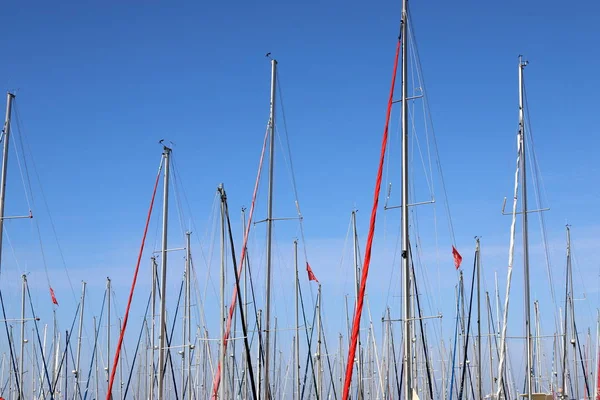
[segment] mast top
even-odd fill
[[[521,68],[522,68],[526,67],[529,63],[529,61],[527,60],[523,60],[523,55],[519,55],[518,57],[519,59],[519,63]]]

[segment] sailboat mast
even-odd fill
[[[186,252],[185,275],[185,313],[183,327],[183,337],[182,372],[182,392],[186,391],[187,395],[186,394],[187,399],[191,399],[191,347],[191,283],[191,232],[187,231],[186,234]],[[185,388],[185,370],[187,367],[187,388]]]
[[[298,241],[294,239],[294,251],[295,273],[295,309],[296,327],[295,350],[295,370],[294,374],[295,390],[295,399],[300,400],[300,357],[299,353],[300,349],[299,344],[299,284],[298,259]]]
[[[522,220],[523,226],[522,230],[523,238],[524,287],[524,308],[527,361],[526,374],[527,372],[526,383],[526,389],[527,399],[531,400],[532,392],[532,373],[533,369],[532,348],[532,339],[530,323],[531,314],[530,299],[529,253],[528,238],[528,220],[526,172],[526,160],[525,133],[524,110],[524,95],[523,72],[528,62],[522,60],[522,56],[519,56],[519,134],[522,152],[521,157],[522,207]]]
[[[105,369],[106,371],[106,377],[107,385],[110,375],[110,339],[111,305],[111,281],[109,277],[107,277],[106,289],[107,295],[107,328],[106,326],[107,332],[107,365]]]
[[[492,332],[491,311],[491,307],[489,295],[489,292],[486,291],[486,301],[487,309],[488,339],[489,355],[490,365],[490,399],[493,399],[494,387],[493,361],[492,344]]]
[[[150,371],[150,379],[148,391],[148,400],[154,400],[155,366],[155,341],[156,333],[155,335],[156,315],[156,299],[157,277],[157,268],[156,259],[153,255],[151,258],[152,278],[152,289],[151,293],[152,301],[152,313],[151,332],[150,345],[151,349],[150,354],[151,354]]]
[[[80,304],[81,304],[80,311],[80,316],[78,334],[78,340],[76,360],[75,371],[74,376],[75,374],[75,393],[79,393],[80,385],[80,367],[81,347],[83,328],[84,307],[85,299],[86,282],[82,281],[82,290]]]
[[[600,400],[600,392],[599,394],[600,388],[600,310],[598,310],[597,313],[598,314],[597,319],[596,343],[596,383],[594,391],[594,400]]]
[[[3,228],[6,188],[6,184],[8,161],[9,145],[12,103],[15,95],[9,92],[8,91],[7,96],[6,114],[2,138],[3,142],[3,147],[2,166],[0,186],[0,272],[1,270],[1,254],[2,250]]]
[[[274,169],[275,131],[275,111],[276,89],[276,78],[277,60],[271,59],[271,82],[270,105],[269,132],[269,176],[267,214],[267,226],[266,269],[266,294],[265,317],[265,350],[264,369],[265,373],[264,384],[264,400],[270,399],[270,375],[269,371],[270,351],[270,316],[271,292],[272,270],[272,239],[273,217],[273,197]]]
[[[478,395],[478,399],[483,399],[482,384],[482,362],[481,339],[481,298],[480,294],[481,288],[481,282],[480,278],[481,266],[480,240],[478,237],[476,240],[477,266],[477,332],[477,349],[478,353],[477,362],[477,373]],[[491,363],[490,366],[491,369]]]
[[[360,263],[358,251],[358,236],[356,224],[356,210],[352,210],[352,215],[353,241],[353,247],[355,286],[355,309],[358,303],[359,290],[360,274]],[[362,400],[363,396],[362,385],[362,362],[361,351],[360,328],[358,330],[357,343],[358,341],[357,350],[357,365],[358,383],[358,387],[357,400]]]
[[[578,375],[577,352],[577,348],[578,334],[576,330],[575,318],[574,301],[574,295],[571,257],[569,257],[567,266],[571,279],[567,283],[570,287],[570,303],[571,325],[573,338],[571,339],[571,343],[573,346],[573,369],[571,377],[571,382],[574,383],[574,387],[575,392],[571,394],[573,398],[579,399],[579,382]],[[570,229],[567,229],[567,244],[570,255],[571,246]],[[565,312],[565,318],[569,318],[566,310]]]
[[[162,238],[161,259],[161,272],[162,278],[160,282],[161,295],[160,302],[159,353],[158,400],[164,400],[164,375],[166,352],[166,294],[167,262],[168,203],[169,187],[169,170],[171,149],[163,145],[164,168],[163,209]]]
[[[408,194],[409,196],[408,173],[408,105],[407,101],[408,85],[407,71],[408,67],[407,47],[408,31],[407,27],[408,19],[407,0],[402,0],[401,33],[402,47],[401,66],[401,103],[402,109],[401,114],[402,136],[402,183],[401,206],[402,214],[401,243],[402,269],[403,313],[403,335],[404,353],[403,357],[404,369],[404,400],[411,400],[413,391],[412,338],[411,326],[412,322],[411,311],[411,281],[410,276],[411,272],[409,258],[409,231]]]
[[[221,257],[220,264],[220,335],[221,339],[219,352],[220,378],[221,383],[219,386],[219,400],[224,400],[225,398],[226,382],[224,381],[225,373],[225,302],[225,222],[225,196],[226,196],[223,184],[218,185],[218,191],[221,198],[221,226],[220,245],[221,249],[220,256]]]
[[[25,300],[26,302],[25,294],[27,282],[27,278],[24,273],[22,276],[22,293],[21,324],[21,328],[20,332],[21,336],[20,346],[19,385],[19,389],[20,391],[19,396],[22,400],[24,397],[24,367],[25,351],[24,347],[25,343]]]
[[[321,283],[318,287],[317,302],[317,386],[316,390],[318,399],[322,399],[323,374],[321,345],[322,343],[322,335],[321,312]]]

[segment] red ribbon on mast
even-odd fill
[[[385,126],[382,141],[379,164],[374,193],[373,205],[371,215],[363,268],[358,299],[354,314],[351,339],[347,360],[347,364],[343,392],[342,400],[348,400],[354,366],[354,362],[361,317],[368,274],[371,259],[372,245],[374,235],[379,198],[388,137],[389,123],[393,101],[393,97],[401,42],[399,38],[397,44],[392,79],[387,109]]]

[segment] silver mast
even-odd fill
[[[191,368],[192,364],[191,357],[191,281],[191,232],[187,231],[186,234],[186,264],[185,266],[186,270],[185,274],[186,276],[185,287],[186,291],[185,296],[185,311],[186,315],[184,319],[184,330],[183,328],[184,336],[183,340],[184,350],[182,362],[185,362],[187,370],[187,396],[188,400],[191,400],[192,396],[191,379]],[[182,371],[182,392],[185,387],[185,375]]]
[[[270,315],[272,268],[272,239],[273,217],[274,156],[275,144],[275,111],[276,89],[276,77],[277,61],[272,58],[271,63],[272,70],[271,73],[270,114],[269,123],[269,185],[268,189],[267,222],[266,273],[266,294],[265,317],[265,350],[264,348],[265,356],[264,368],[265,372],[264,393],[264,400],[270,399],[270,376],[269,372],[270,350]]]
[[[298,241],[294,239],[294,251],[295,273],[295,307],[296,329],[295,352],[295,367],[294,371],[295,383],[295,399],[300,400],[300,358],[299,353],[300,349],[299,342],[299,298],[299,282],[298,259]]]
[[[25,343],[25,309],[26,299],[25,294],[27,282],[27,278],[24,273],[22,276],[22,297],[21,320],[21,328],[20,332],[21,336],[20,345],[20,353],[19,380],[19,391],[20,389],[19,397],[24,400],[24,367],[25,351],[24,347]]]
[[[246,326],[248,326],[248,296],[247,284],[248,270],[246,261],[248,256],[246,252],[245,258],[240,262],[244,263],[244,274],[243,278],[244,296],[244,313],[246,320]],[[248,395],[248,366],[251,365],[251,360],[247,357],[245,351],[243,355],[244,365],[244,369],[243,380],[244,384],[243,395],[243,399],[246,400]],[[245,209],[246,208],[242,207],[242,244],[245,236],[246,222]]]
[[[600,363],[600,309],[598,309],[597,312],[597,320],[596,343],[596,380],[600,379],[600,367],[599,369]],[[599,394],[598,391],[600,387],[596,384],[595,386],[594,384],[594,399],[597,399]]]
[[[524,94],[523,71],[528,63],[519,56],[519,133],[522,151],[521,158],[522,201],[523,245],[524,279],[524,304],[525,324],[527,368],[526,389],[527,399],[531,400],[532,392],[532,373],[533,369],[532,350],[532,339],[530,323],[531,314],[530,299],[529,255],[528,236],[528,221],[526,173],[526,161],[525,132],[524,109]]]
[[[158,400],[164,400],[164,374],[166,354],[166,294],[167,262],[168,203],[169,187],[169,170],[171,149],[163,145],[164,169],[163,213],[162,236],[161,261],[161,272],[162,278],[160,282],[161,296],[160,310],[159,345],[159,360],[158,393]]]
[[[408,67],[407,48],[408,31],[407,27],[408,19],[407,0],[402,0],[401,33],[402,46],[401,91],[401,102],[402,110],[401,114],[402,136],[402,190],[401,199],[402,215],[401,219],[402,227],[401,236],[402,276],[403,308],[402,306],[403,322],[403,338],[404,354],[403,358],[404,368],[404,400],[412,400],[413,385],[412,340],[411,323],[412,325],[411,306],[411,273],[409,257],[409,230],[408,195],[409,197],[408,172],[408,101],[407,103],[408,83],[407,73]]]
[[[82,281],[82,290],[80,302],[81,306],[80,312],[80,316],[78,332],[78,341],[77,348],[76,363],[74,371],[75,381],[75,394],[79,393],[80,383],[80,365],[81,347],[83,327],[84,307],[85,302],[85,298],[86,282]]]
[[[15,95],[9,92],[8,91],[7,96],[6,114],[2,138],[3,142],[3,151],[2,166],[0,186],[0,273],[1,271],[1,260],[2,248],[3,230],[4,212],[5,206],[6,186],[7,170],[8,164],[9,144],[10,132],[12,103]]]
[[[360,263],[358,251],[358,236],[356,224],[356,210],[352,210],[353,243],[354,272],[355,278],[355,310],[358,302],[360,279]],[[362,383],[363,382],[362,375],[362,359],[361,350],[360,327],[359,325],[357,341],[358,342],[357,351],[357,363],[358,387],[357,400],[362,400],[363,396]]]
[[[108,383],[110,376],[110,333],[111,311],[111,281],[109,277],[107,277],[106,289],[107,293],[107,328],[106,326],[107,332],[107,365],[105,369],[106,371],[106,382]],[[112,394],[111,397],[112,399]]]
[[[492,345],[492,335],[491,312],[491,305],[489,296],[489,292],[486,291],[487,318],[488,332],[488,344],[489,350],[490,370],[489,368],[490,374],[490,398],[493,399],[494,387],[494,375]]]
[[[317,352],[316,356],[317,360],[317,398],[322,399],[323,374],[322,361],[322,357],[321,344],[322,342],[321,337],[322,333],[321,324],[321,283],[318,287],[317,302]]]
[[[225,376],[225,358],[226,360],[224,334],[225,336],[225,253],[225,202],[226,196],[223,184],[218,185],[218,191],[221,198],[221,231],[220,240],[221,248],[220,255],[221,259],[220,282],[220,335],[221,339],[220,344],[219,358],[220,370],[219,400],[224,400],[226,395],[225,391],[226,383],[224,380]]]
[[[262,376],[262,365],[261,358],[262,348],[261,341],[259,335],[259,339],[257,347],[257,382],[256,380],[257,393],[261,394]],[[260,334],[262,326],[262,311],[260,308],[257,313],[257,330]]]
[[[577,346],[578,334],[576,330],[575,323],[574,296],[571,253],[571,245],[570,230],[567,226],[567,246],[569,253],[569,257],[567,261],[567,267],[571,278],[567,284],[570,288],[570,297],[569,295],[570,303],[571,322],[572,336],[571,343],[573,347],[573,370],[570,381],[574,383],[574,393],[570,394],[574,398],[579,399],[579,381],[578,376],[577,353]],[[565,321],[568,317],[567,310],[565,310]]]
[[[477,348],[478,353],[477,364],[477,372],[478,394],[478,399],[483,399],[482,384],[482,377],[481,336],[481,308],[480,291],[481,287],[480,276],[481,263],[480,258],[481,258],[480,249],[480,240],[478,237],[476,240],[477,266],[477,308],[478,312],[477,317],[477,327],[478,331]],[[491,363],[490,368],[491,370]]]
[[[98,350],[96,345],[94,348],[94,352],[93,357],[94,355],[95,373],[95,398],[99,400],[99,384],[98,361]],[[100,322],[97,323],[96,318],[96,316],[93,316],[94,336],[94,340],[97,345],[98,341],[98,334],[99,330]],[[51,390],[51,388],[48,389]]]
[[[157,276],[157,266],[156,259],[153,255],[151,258],[152,278],[152,289],[151,294],[152,300],[152,312],[151,335],[150,344],[151,346],[150,379],[148,391],[148,396],[149,400],[154,400],[155,367],[155,350],[156,344],[155,344],[156,306],[156,298]]]

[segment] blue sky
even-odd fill
[[[337,288],[330,293],[332,303],[350,288],[336,283],[338,266],[330,266],[342,257],[344,239],[352,207],[359,207],[359,228],[364,246],[394,51],[399,23],[400,2],[332,2],[156,2],[140,4],[116,2],[8,3],[3,6],[1,45],[0,88],[17,91],[17,106],[75,287],[82,278],[95,281],[94,295],[99,298],[105,275],[120,276],[120,298],[128,286],[160,152],[159,139],[174,141],[175,158],[192,212],[185,215],[202,231],[210,230],[208,220],[217,183],[226,182],[232,211],[249,204],[262,138],[268,117],[269,65],[264,53],[271,52],[279,61],[280,80],[311,265],[323,282]],[[490,248],[488,280],[496,269],[504,280],[510,218],[500,216],[501,199],[512,196],[517,118],[517,55],[524,54],[529,61],[526,78],[532,128],[550,210],[546,220],[556,274],[562,276],[565,220],[572,224],[582,280],[589,291],[598,290],[598,252],[595,241],[600,231],[596,202],[599,197],[597,156],[599,116],[596,110],[600,61],[595,50],[600,34],[596,26],[600,5],[592,1],[569,4],[557,1],[501,2],[412,2],[411,11],[446,182],[457,242],[468,266],[475,234]],[[31,261],[23,270],[38,273],[44,287],[36,240],[24,222],[10,221],[7,229],[16,236],[17,253]],[[64,273],[38,193],[37,205],[53,286],[64,286]],[[277,172],[279,197],[275,213],[287,217],[295,213],[287,171]],[[20,214],[27,209],[20,179],[16,173],[9,180],[8,215]],[[279,246],[288,253],[296,230],[282,226]],[[441,239],[440,252],[449,258],[441,269],[452,268],[447,237]],[[20,275],[16,267],[5,264],[3,280]],[[375,270],[372,282],[380,282],[390,276],[387,269],[379,275]],[[264,218],[265,185],[256,217]],[[379,298],[373,312],[379,316],[385,301]],[[456,277],[453,272],[442,271],[442,276]],[[171,243],[184,243],[179,234]],[[443,296],[453,296],[452,286]],[[531,222],[537,232],[537,217]]]

